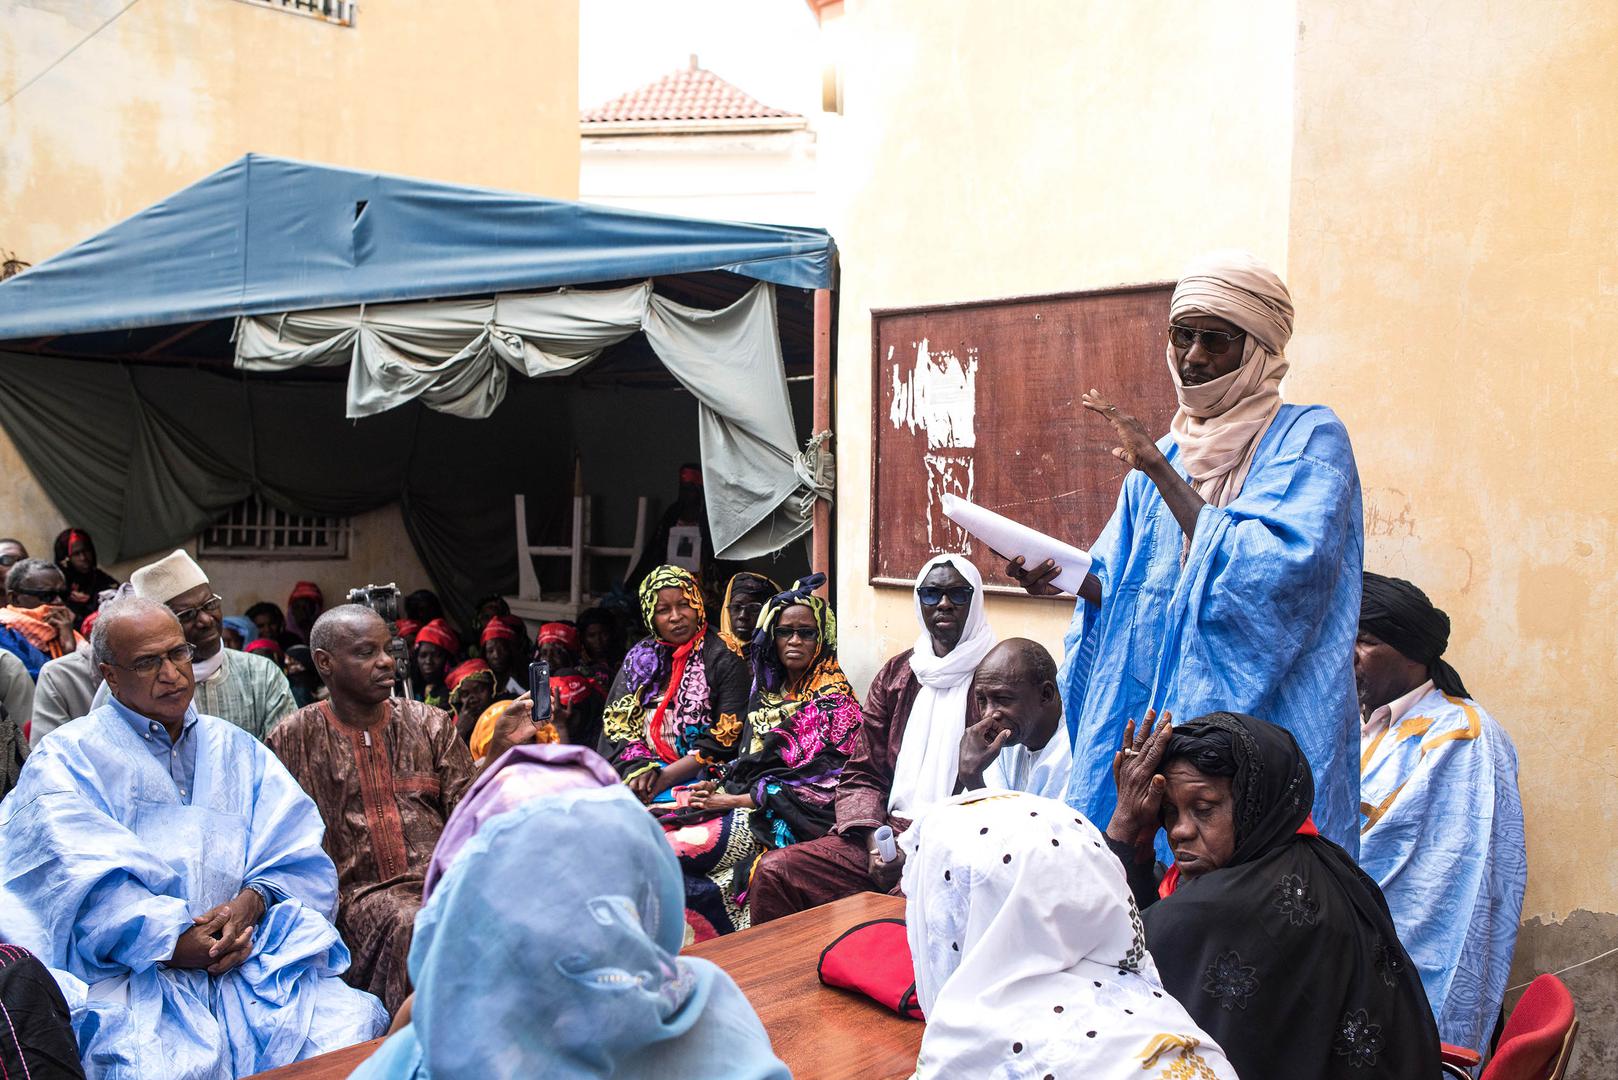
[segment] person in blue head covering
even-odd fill
[[[481,822],[476,833],[461,847],[419,914],[408,965],[416,990],[410,1019],[353,1076],[355,1080],[633,1079],[790,1080],[755,1012],[730,977],[708,961],[676,956],[683,936],[682,875],[658,825],[625,787],[616,784],[547,793]]]

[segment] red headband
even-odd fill
[[[446,651],[452,656],[460,653],[460,643],[458,638],[443,619],[439,618],[430,621],[417,632],[415,643],[417,647],[423,644],[432,644]]]
[[[398,619],[395,625],[397,635],[402,638],[408,638],[420,631],[422,624],[416,621],[408,619]]]
[[[505,616],[496,616],[487,623],[480,636],[480,645],[496,639],[515,640],[521,640],[521,635],[511,621],[515,617]]]
[[[592,692],[592,686],[588,679],[576,675],[553,676],[550,685],[553,698],[558,701],[565,707],[569,707]]]
[[[703,485],[701,469],[693,465],[680,468],[678,481],[682,484]]]
[[[538,645],[560,644],[576,655],[579,651],[580,645],[579,631],[576,626],[566,623],[555,622],[541,625],[538,637]]]
[[[245,644],[244,651],[254,653],[269,653],[280,655],[282,650],[278,642],[273,639],[265,638],[258,638]]]

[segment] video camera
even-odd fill
[[[408,651],[404,641],[397,631],[397,625],[402,613],[402,594],[395,582],[384,585],[369,584],[348,591],[346,602],[368,607],[386,622],[391,638],[388,649],[395,662],[395,682],[394,695],[408,700],[413,698]]]
[[[391,624],[399,620],[402,609],[402,595],[395,582],[384,585],[368,584],[361,588],[350,589],[347,594],[346,601],[351,604],[360,604],[371,608],[385,621]]]

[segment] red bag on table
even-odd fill
[[[857,991],[907,1019],[924,1020],[917,997],[913,962],[908,943],[905,922],[901,919],[885,918],[862,923],[847,930],[822,951],[817,971],[823,985]]]

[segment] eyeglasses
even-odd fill
[[[43,601],[61,601],[64,593],[63,589],[40,590],[23,588],[18,588],[12,591],[20,594],[34,597]]]
[[[1246,336],[1243,330],[1231,333],[1199,329],[1171,322],[1169,329],[1170,341],[1175,348],[1182,351],[1189,350],[1199,339],[1206,352],[1212,355],[1222,355],[1228,351],[1233,344]]]
[[[211,596],[201,605],[173,611],[182,626],[190,626],[203,611],[213,617],[218,617],[222,610],[222,597],[216,594]]]
[[[936,608],[947,595],[952,605],[959,607],[968,605],[974,593],[973,586],[968,585],[948,588],[921,586],[916,589],[917,596],[923,606]]]
[[[756,616],[761,611],[763,606],[763,602],[734,602],[728,606],[733,615],[738,614],[750,613]]]
[[[9,567],[20,561],[24,556],[16,554],[0,554],[0,567]]]
[[[128,665],[115,664],[111,666],[127,670],[143,677],[148,677],[158,672],[165,660],[177,667],[190,665],[195,655],[195,648],[188,643],[176,647],[163,654],[143,656]]]
[[[817,627],[798,627],[776,626],[773,631],[776,642],[785,641],[795,638],[807,642],[816,642],[819,637],[819,631]]]

